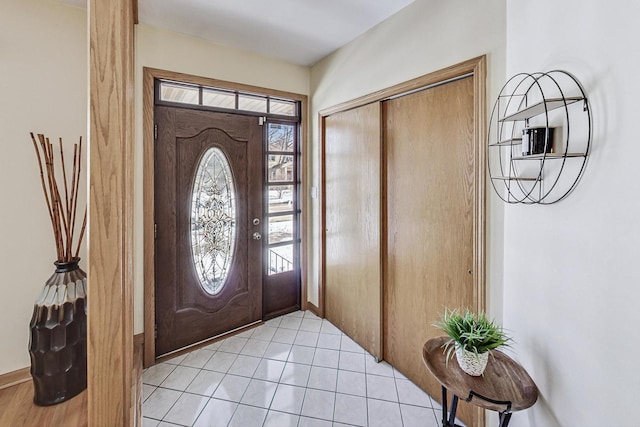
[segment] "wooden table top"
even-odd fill
[[[534,382],[525,370],[519,364],[503,353],[497,350],[493,350],[483,376],[476,377],[469,375],[462,371],[457,362],[456,357],[452,357],[447,364],[442,346],[449,338],[445,336],[431,339],[424,344],[423,351],[423,361],[429,370],[443,386],[463,400],[467,399],[472,392],[496,401],[511,401],[511,411],[523,410],[530,407],[536,402],[538,395],[538,389]],[[505,411],[506,407],[504,404],[495,404],[481,399],[474,396],[471,402],[480,407],[500,412]]]

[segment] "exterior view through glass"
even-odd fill
[[[266,152],[266,175],[268,198],[268,232],[267,247],[268,275],[276,274],[294,270],[296,263],[294,257],[298,247],[297,224],[297,157],[296,148],[297,128],[296,124],[286,123],[269,122],[267,129]]]

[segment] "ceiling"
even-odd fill
[[[220,45],[246,50],[267,56],[282,59],[295,64],[308,66],[346,44],[414,1],[409,0],[202,0],[139,0],[139,21],[145,24],[204,39]],[[65,3],[86,8],[86,0],[58,0]]]

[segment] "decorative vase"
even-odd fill
[[[86,293],[86,274],[78,265],[80,259],[76,258],[69,262],[55,262],[56,270],[46,283],[35,305],[30,326],[30,336],[29,351],[31,362],[31,373],[34,384],[34,403],[41,406],[54,405],[70,399],[86,389],[87,382]]]
[[[461,369],[466,373],[472,376],[478,376],[482,375],[486,367],[488,360],[489,352],[482,353],[477,355],[473,352],[468,351],[460,347],[456,348],[456,358]]]

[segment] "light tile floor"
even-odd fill
[[[372,356],[328,321],[318,318],[310,312],[298,311],[266,322],[261,326],[151,367],[143,372],[143,427],[173,426],[310,427],[366,426],[377,427],[437,427],[441,406],[386,362],[376,363]]]

